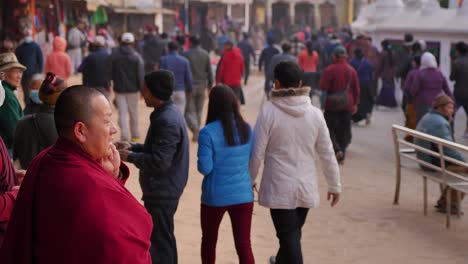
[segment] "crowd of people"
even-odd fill
[[[370,36],[358,35],[353,39],[349,31],[321,31],[313,35],[308,27],[288,39],[274,31],[268,32],[265,45],[258,55],[247,32],[239,43],[228,37],[220,39],[217,50],[220,56],[214,73],[212,55],[201,47],[201,39],[196,35],[170,40],[154,26],[147,26],[144,39],[138,43],[133,33],[125,32],[119,37],[118,46],[111,45],[109,34],[102,32],[92,39],[89,55],[83,56],[83,45],[89,40],[83,32],[84,22],[69,30],[67,39],[56,36],[53,41],[54,50],[45,57],[28,30],[15,52],[0,53],[1,88],[0,93],[0,206],[0,243],[0,260],[10,263],[178,263],[176,239],[174,233],[174,217],[189,177],[190,141],[198,142],[197,169],[203,176],[200,216],[202,233],[201,244],[201,263],[215,263],[218,229],[224,214],[229,213],[240,263],[254,263],[250,235],[253,212],[254,190],[259,186],[259,204],[269,209],[279,243],[279,250],[269,263],[302,263],[301,232],[309,210],[319,205],[318,177],[319,169],[314,165],[319,161],[328,186],[327,198],[333,207],[339,202],[341,189],[339,165],[344,163],[348,146],[352,139],[352,123],[369,125],[374,105],[397,108],[395,80],[401,78],[406,126],[453,141],[452,115],[460,105],[467,111],[468,46],[462,41],[455,46],[457,53],[450,77],[455,83],[455,93],[450,92],[447,79],[438,68],[436,57],[426,49],[424,41],[415,41],[410,34],[405,35],[403,49],[397,52],[388,40],[381,41],[382,51],[373,46]],[[246,101],[242,87],[248,84],[251,66],[256,64],[265,77],[264,90],[268,102],[261,108],[254,127],[244,120],[240,108]],[[125,162],[134,164],[139,170],[144,207],[123,187],[130,174]],[[143,144],[139,128],[138,104],[141,94],[147,107],[153,108],[147,133]],[[67,82],[71,75],[82,72],[82,85],[68,87]],[[117,108],[120,139],[114,140],[117,130],[112,121],[113,105]],[[205,127],[201,114],[208,93],[208,108]],[[14,91],[21,87],[24,95],[24,110]],[[320,94],[320,107],[313,106],[312,102],[315,94]],[[260,185],[255,181],[263,163],[264,169]],[[445,191],[437,205],[444,212]],[[452,157],[465,160],[459,153],[453,152]],[[186,128],[192,131],[191,140]],[[376,88],[381,79],[381,89]],[[425,147],[424,142],[415,142]]]

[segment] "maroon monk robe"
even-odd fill
[[[12,187],[19,184],[15,172],[13,165],[9,157],[7,149],[1,137],[0,138],[0,247],[4,238],[9,218],[14,205],[17,190],[12,191]]]
[[[60,137],[56,144],[42,152],[31,162],[16,201],[3,246],[0,250],[0,263],[5,264],[61,264],[65,263],[70,264],[148,264],[152,262],[149,252],[152,223],[151,218],[144,208],[121,183],[105,170],[77,145]],[[122,162],[121,171],[125,171],[127,179],[129,173],[128,169]]]

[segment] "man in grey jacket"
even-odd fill
[[[135,39],[132,33],[126,33],[122,34],[121,42],[121,46],[114,50],[109,61],[110,78],[114,83],[115,98],[119,114],[119,119],[118,121],[121,133],[121,141],[129,141],[130,139],[128,116],[130,116],[130,120],[131,142],[138,142],[140,137],[138,126],[138,108],[139,92],[143,89],[144,67],[143,61],[139,54],[134,49],[134,45]]]
[[[292,47],[289,43],[285,42],[286,43],[283,43],[281,47],[282,49],[282,53],[277,54],[273,56],[270,62],[269,68],[268,77],[270,80],[274,80],[274,70],[276,66],[277,65],[281,62],[289,62],[287,61],[296,62],[297,64],[297,60],[295,56],[291,53]]]
[[[209,54],[200,47],[200,39],[196,36],[190,36],[190,49],[182,55],[189,61],[192,74],[193,86],[192,94],[190,98],[188,98],[185,116],[186,121],[189,128],[192,131],[193,135],[192,141],[197,142],[201,123],[201,116],[205,98],[205,91],[213,85],[213,79]]]

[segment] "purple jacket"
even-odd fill
[[[433,100],[440,94],[444,92],[444,93],[453,98],[452,92],[449,89],[447,80],[439,70],[434,68],[426,68],[418,71],[414,78],[413,83],[410,88],[410,92],[414,97],[413,105],[432,105]]]
[[[402,88],[404,93],[407,94],[411,94],[411,89],[414,85],[414,81],[419,71],[419,67],[417,68],[413,68],[406,76],[405,83],[404,83]]]

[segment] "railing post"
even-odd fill
[[[446,197],[445,195],[446,201],[446,227],[450,229],[450,224],[451,204],[451,192],[450,188],[447,188],[448,184],[447,183],[446,166],[443,149],[444,147],[441,143],[437,143],[438,147],[440,161],[440,165],[442,174],[443,184],[443,188],[442,192],[443,194],[445,190],[447,190]]]
[[[396,164],[396,182],[394,199],[393,204],[398,206],[399,202],[400,189],[401,179],[401,161],[399,153],[400,152],[399,148],[398,137],[396,129],[392,127],[392,132],[394,147],[394,152]]]

